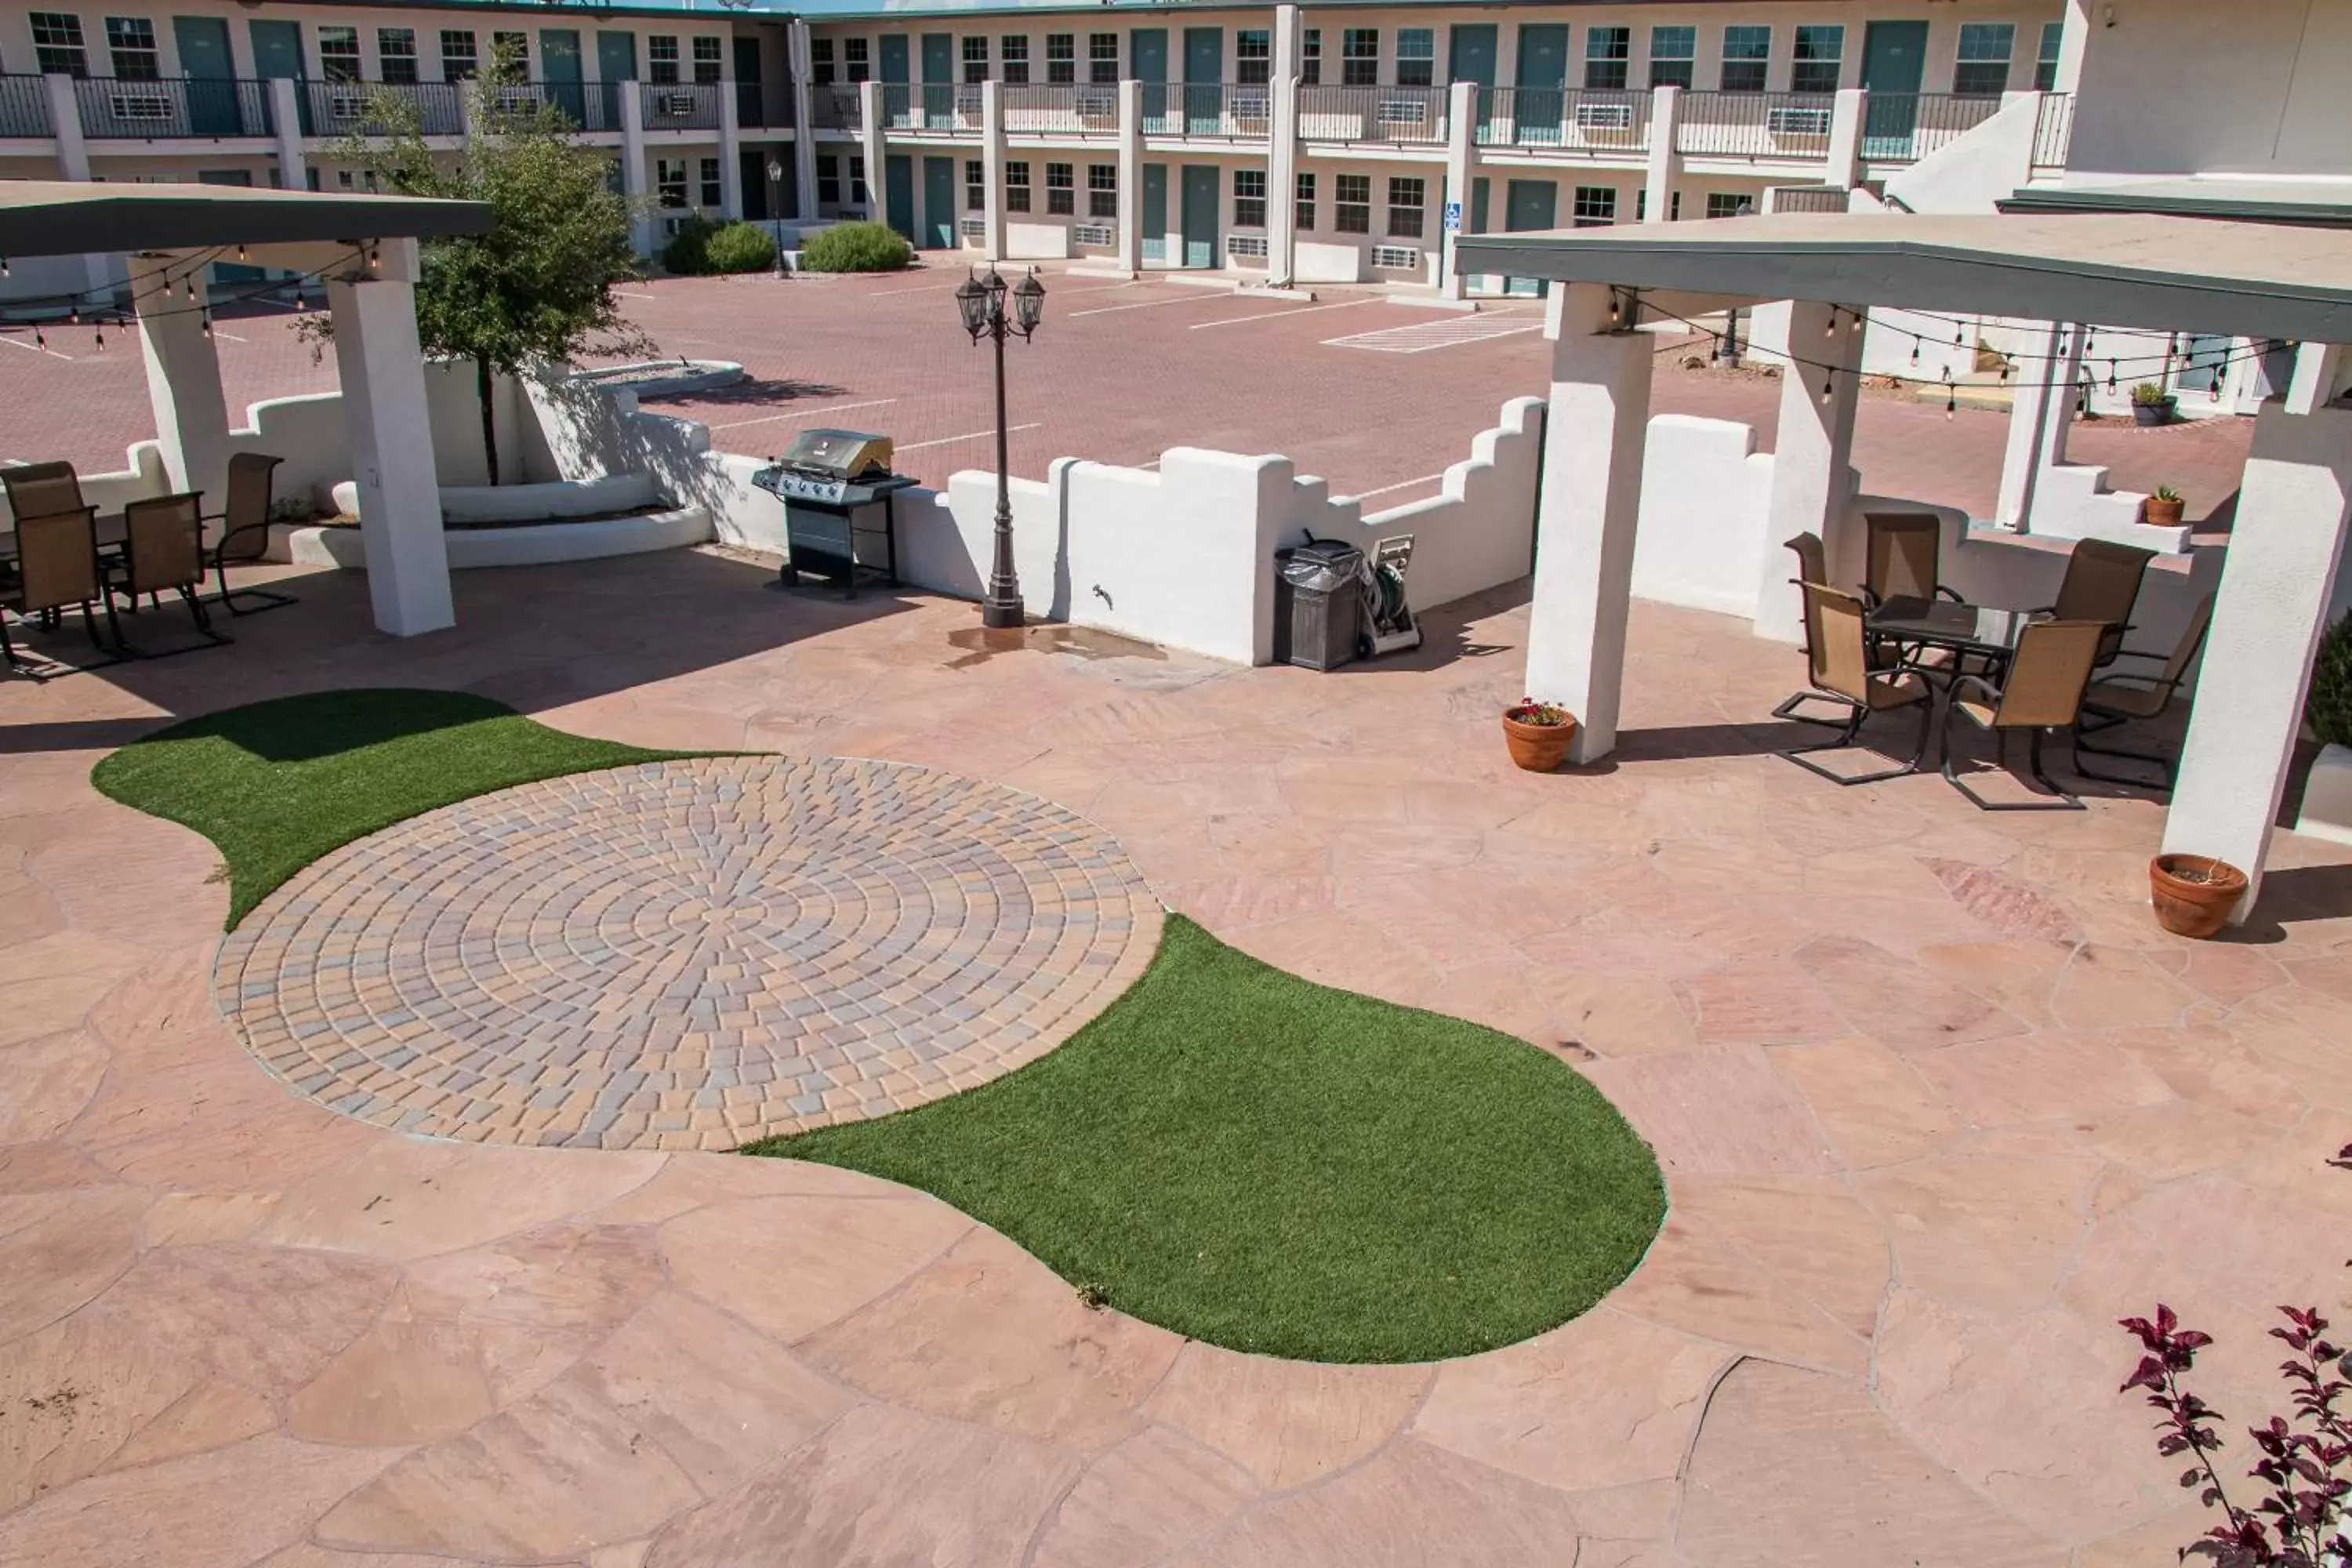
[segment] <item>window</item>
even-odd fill
[[[1088,166],[1088,216],[1099,219],[1116,219],[1118,212],[1117,164],[1097,164]]]
[[[1651,28],[1649,84],[1653,89],[1670,86],[1687,89],[1695,86],[1696,26],[1663,26]]]
[[[1319,84],[1320,71],[1321,37],[1319,28],[1305,28],[1302,35],[1301,85],[1312,86]]]
[[[647,37],[649,80],[656,84],[677,84],[680,79],[680,59],[678,40],[676,36],[654,35]]]
[[[1032,209],[1030,166],[1026,161],[1009,161],[1004,166],[1005,185],[1004,205],[1008,212],[1029,213]]]
[[[1262,169],[1234,169],[1233,173],[1233,221],[1237,227],[1264,228],[1266,219],[1266,173]]]
[[[1611,225],[1616,221],[1617,191],[1614,187],[1580,186],[1575,187],[1572,206],[1572,226],[1580,228]]]
[[[841,190],[838,157],[832,154],[820,154],[814,159],[817,199],[820,205],[838,206],[841,200]]]
[[[2041,35],[2034,84],[2037,90],[2047,92],[2056,90],[2059,59],[2063,43],[2063,24],[2059,21],[2043,24]]]
[[[965,204],[967,210],[976,212],[984,211],[986,205],[986,166],[982,160],[971,159],[964,162]]]
[[[693,40],[694,79],[697,84],[719,84],[723,79],[722,38],[715,36],[697,36]]]
[[[1370,176],[1360,174],[1337,174],[1334,179],[1334,229],[1341,233],[1366,234],[1370,233]]]
[[[1588,26],[1584,87],[1589,90],[1622,90],[1628,86],[1631,43],[1631,26]]]
[[[1297,175],[1295,211],[1295,227],[1301,232],[1311,231],[1315,224],[1316,202],[1316,175],[1310,172]]]
[[[87,57],[79,17],[71,14],[35,12],[29,14],[38,68],[43,73],[60,73],[79,77],[87,76]]]
[[[454,82],[470,80],[478,74],[478,60],[477,37],[471,30],[443,29],[438,37],[444,80]]]
[[[160,58],[152,19],[142,17],[107,17],[106,28],[114,75],[121,79],[153,80],[161,78]]]
[[[1048,34],[1045,42],[1047,81],[1051,84],[1074,84],[1076,78],[1075,34]]]
[[[1838,89],[1842,65],[1843,26],[1797,26],[1790,90],[1797,92],[1832,92]]]
[[[1007,84],[1021,85],[1030,81],[1028,41],[1026,35],[1007,35],[1001,38],[1002,79]]]
[[[1271,33],[1265,29],[1239,29],[1235,36],[1235,67],[1237,82],[1245,85],[1264,85],[1270,81],[1271,56]]]
[[[420,79],[415,30],[407,27],[383,27],[378,29],[378,47],[381,81],[396,84],[415,84]]]
[[[1395,84],[1400,86],[1426,87],[1433,84],[1435,50],[1433,30],[1429,28],[1399,28],[1396,37]]]
[[[811,42],[811,73],[813,85],[832,85],[835,80],[835,63],[834,42],[828,38],[813,38]]]
[[[1075,166],[1069,163],[1049,163],[1045,164],[1046,210],[1049,215],[1075,216]]]
[[[1973,23],[1961,25],[1953,86],[1955,95],[1993,97],[2007,91],[2015,26],[2009,23]]]
[[[1720,85],[1724,91],[1760,92],[1766,90],[1771,47],[1771,30],[1769,26],[1727,26],[1725,28]]]
[[[714,157],[704,157],[699,160],[699,186],[700,205],[706,207],[721,207],[724,203],[724,195],[720,160]]]
[[[358,30],[353,26],[322,26],[318,29],[321,72],[325,80],[331,82],[356,82],[362,79],[361,58]]]
[[[855,207],[865,208],[870,205],[870,197],[866,183],[865,160],[862,154],[853,154],[849,159],[850,201]]]
[[[963,81],[967,84],[979,84],[989,79],[989,41],[986,36],[965,36],[961,40],[961,56],[963,69]]]
[[[845,79],[851,84],[859,84],[870,79],[869,40],[861,37],[842,40]]]
[[[530,73],[530,57],[528,35],[518,31],[497,31],[492,34],[493,61],[517,80],[528,80]]]
[[[1709,219],[1726,218],[1752,215],[1756,209],[1755,198],[1751,195],[1734,193],[1708,193],[1706,205],[1706,217]]]
[[[1342,85],[1356,86],[1377,85],[1379,73],[1379,34],[1376,28],[1348,28],[1342,30]]]
[[[1119,36],[1116,33],[1092,33],[1089,37],[1089,81],[1095,84],[1116,84],[1119,79]]]
[[[685,208],[688,205],[688,164],[685,159],[657,158],[656,162],[657,201],[660,206],[666,208]]]
[[[1419,237],[1424,231],[1424,180],[1421,177],[1391,176],[1388,183],[1388,235],[1392,237]]]

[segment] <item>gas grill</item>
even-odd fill
[[[778,497],[784,506],[789,554],[781,574],[782,583],[793,585],[804,572],[838,584],[853,597],[861,575],[897,586],[894,496],[917,481],[890,472],[893,446],[888,437],[834,429],[803,431],[772,464],[755,472],[751,482]]]

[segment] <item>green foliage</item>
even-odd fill
[[[2306,721],[2324,743],[2352,746],[2352,613],[2330,626],[2321,642],[2306,701]]]
[[[2159,405],[2169,400],[2171,395],[2161,384],[2154,383],[2142,383],[2134,387],[2131,396],[2134,404],[2143,405]]]
[[[2151,493],[2154,500],[2168,503],[2179,503],[2183,499],[2177,488],[2169,484],[2160,484]]]
[[[660,262],[667,272],[677,276],[699,275],[709,270],[707,249],[709,241],[719,226],[698,214],[693,214],[681,220],[676,231],[662,250]]]
[[[761,271],[773,268],[778,249],[773,237],[767,228],[748,221],[740,221],[721,226],[710,236],[706,249],[708,268],[711,273],[726,274]]]
[[[874,272],[901,269],[910,264],[914,251],[907,240],[886,224],[867,220],[835,225],[808,237],[800,253],[802,268],[814,272]]]

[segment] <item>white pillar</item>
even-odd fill
[[[2046,471],[2065,460],[2067,441],[2073,422],[2080,363],[2081,333],[2065,323],[2044,323],[2028,342],[2026,365],[2016,380],[2002,472],[1994,517],[2000,525],[2028,531],[2036,498]]]
[[[723,218],[731,222],[743,217],[743,195],[741,185],[741,141],[737,83],[725,79],[720,84],[720,121],[719,128],[721,211]]]
[[[2322,406],[2305,416],[2271,404],[2259,416],[2239,498],[2239,516],[2255,522],[2234,532],[2222,572],[2163,839],[2164,851],[2213,856],[2246,871],[2250,886],[2231,919],[2242,923],[2254,907],[2270,839],[2294,756],[2312,665],[2326,618],[2352,500],[2352,410]]]
[[[422,358],[414,310],[415,241],[384,241],[383,276],[332,281],[328,291],[373,608],[377,628],[394,636],[411,636],[454,626],[454,614]]]
[[[87,142],[80,121],[74,78],[61,73],[48,73],[43,79],[57,149],[59,180],[88,183],[92,177]],[[83,257],[86,288],[94,295],[107,290],[110,274],[110,259],[100,253]]]
[[[167,298],[164,279],[180,286],[187,274],[188,255],[131,256],[129,280],[137,318],[155,430],[169,482],[175,491],[202,490],[209,510],[225,504],[229,423],[215,346],[196,307],[186,300],[184,287]],[[200,292],[205,288],[201,267],[194,280]]]
[[[1823,173],[1823,183],[1850,192],[1860,185],[1863,178],[1863,133],[1866,116],[1867,94],[1861,89],[1843,89],[1835,95],[1831,132]]]
[[[2064,0],[2060,51],[2053,90],[2067,94],[2078,93],[2089,39],[2093,26],[2092,13],[2095,0]]]
[[[1681,161],[1675,148],[1680,110],[1681,89],[1672,85],[1653,89],[1644,205],[1645,221],[1652,223],[1667,223],[1674,216],[1674,199],[1681,170]]]
[[[860,103],[860,153],[865,170],[867,191],[866,216],[877,221],[887,222],[885,140],[881,98],[881,83],[869,79],[858,85]]]
[[[1611,331],[1611,289],[1598,284],[1557,285],[1549,305],[1547,333],[1553,340],[1550,396],[1546,422],[1541,498],[1525,688],[1529,696],[1565,705],[1580,722],[1570,757],[1579,763],[1595,761],[1614,748],[1618,722],[1632,573],[1651,393],[1654,341],[1644,332]]]
[[[1801,641],[1802,596],[1790,581],[1791,558],[1781,548],[1784,542],[1804,531],[1819,534],[1834,552],[1833,531],[1841,525],[1852,498],[1851,455],[1858,397],[1863,332],[1853,329],[1853,313],[1811,300],[1790,302],[1786,340],[1790,361],[1782,367],[1764,555],[1759,585],[1755,635],[1787,643]]]
[[[634,246],[640,256],[651,256],[655,250],[656,220],[650,215],[646,201],[647,168],[643,122],[643,93],[635,79],[623,83],[619,89],[623,189],[633,214]]]
[[[307,159],[303,149],[300,91],[301,84],[292,79],[279,78],[268,81],[278,166],[282,188],[299,191],[308,187]]]
[[[1461,204],[1464,231],[1468,229],[1477,168],[1475,138],[1478,87],[1475,82],[1455,81],[1448,89],[1445,201]],[[1459,235],[1444,230],[1444,215],[1441,209],[1441,263],[1438,289],[1443,298],[1462,299],[1465,290],[1465,279],[1457,271],[1456,242]]]
[[[1131,275],[1139,274],[1141,267],[1142,184],[1142,82],[1137,79],[1122,79],[1118,87],[1118,268]]]
[[[985,188],[984,196],[982,249],[984,258],[992,264],[1005,258],[1004,171],[1006,150],[1003,84],[992,79],[982,84],[982,146]],[[1120,230],[1124,246],[1128,196],[1124,136],[1122,132],[1120,161]]]
[[[793,158],[795,174],[795,218],[809,223],[816,219],[815,148],[812,120],[813,76],[808,23],[797,16],[789,24],[788,45],[793,121]]]
[[[1266,224],[1267,257],[1266,284],[1286,289],[1296,280],[1296,195],[1299,163],[1298,84],[1302,42],[1298,6],[1293,3],[1276,5],[1271,65]]]

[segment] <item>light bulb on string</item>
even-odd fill
[[[237,259],[241,264],[247,259],[247,247],[241,243],[237,247]]]
[[[0,279],[5,279],[12,276],[10,266],[5,258],[0,258]]]
[[[2117,390],[2118,384],[2116,367],[2116,361],[2110,359],[2109,374],[2106,383],[2106,388],[2111,392]]]
[[[1916,366],[1921,363],[1921,341],[1915,333],[1914,338],[1914,345],[1910,357],[1911,363]]]
[[[79,325],[79,318],[78,306],[69,309],[69,325]]]
[[[1957,322],[1955,328],[1954,346],[1965,346],[1964,329]]]
[[[213,323],[208,310],[200,311],[201,325],[203,335],[208,340],[213,337]]]
[[[1834,397],[1834,374],[1825,374],[1821,394],[1821,401],[1825,405],[1832,402]]]
[[[102,353],[105,349],[105,341],[103,333],[103,323],[99,321],[93,321],[94,346],[97,351]]]
[[[1948,392],[1947,417],[1948,422],[1955,418],[1957,406],[1957,390],[1955,386]]]
[[[46,352],[46,336],[40,328],[37,323],[36,328],[36,342],[37,349]]]

